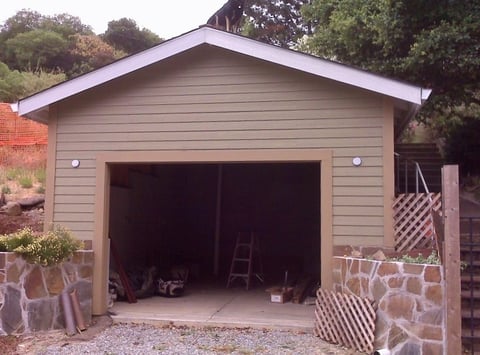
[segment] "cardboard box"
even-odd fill
[[[291,287],[284,288],[280,287],[276,288],[273,288],[269,289],[270,294],[271,298],[271,302],[276,303],[284,303],[288,302],[292,299],[293,293],[293,288]]]

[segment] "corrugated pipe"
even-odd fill
[[[76,323],[77,327],[80,331],[82,331],[86,329],[86,327],[83,315],[80,307],[80,303],[78,297],[77,290],[73,289],[69,296],[70,296],[71,302]]]
[[[71,300],[69,295],[67,291],[63,291],[61,295],[61,301],[64,313],[64,317],[66,330],[67,335],[71,336],[75,334],[76,334],[76,330],[73,312]]]
[[[378,349],[380,350],[376,350],[373,354],[374,355],[390,355],[391,353],[391,351],[387,349]]]

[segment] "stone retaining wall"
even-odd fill
[[[377,314],[375,334],[375,349],[389,349],[392,354],[407,354],[411,355],[442,354],[444,347],[444,317],[443,313],[444,303],[444,284],[443,267],[439,265],[412,264],[397,262],[383,262],[345,257],[334,257],[333,270],[334,290],[340,292],[368,298],[375,301],[377,306]]]
[[[0,252],[0,335],[21,334],[65,328],[63,311],[60,300],[60,294],[65,290],[69,292],[76,289],[84,319],[87,324],[91,323],[93,259],[93,250],[76,251],[73,256],[63,263],[57,266],[45,267],[28,263],[21,257],[14,253]]]

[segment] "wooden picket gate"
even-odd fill
[[[414,249],[431,248],[437,248],[435,231],[432,213],[437,212],[441,210],[441,193],[411,193],[409,194],[400,194],[395,200],[393,205],[394,213],[394,226],[395,248],[398,251],[410,251]]]
[[[370,300],[353,295],[344,294],[322,289],[318,289],[317,294],[315,316],[315,323],[314,334],[327,342],[340,345],[363,352],[372,353],[374,345],[374,334],[376,314],[374,306]]]

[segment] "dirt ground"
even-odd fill
[[[22,215],[18,216],[8,216],[4,213],[0,213],[0,235],[12,233],[25,227],[29,227],[34,231],[39,232],[43,231],[44,214],[42,209],[33,209],[29,211],[23,211]],[[36,191],[38,184],[34,184],[33,188],[26,189],[22,188],[14,181],[8,181],[1,185],[6,186],[10,189],[11,193],[5,195],[6,202],[15,201],[25,198],[33,197],[39,195]]]
[[[7,234],[12,233],[16,231],[25,227],[30,227],[34,231],[39,232],[43,231],[43,226],[44,214],[42,210],[36,210],[25,211],[19,216],[9,216],[0,213],[0,234]]]
[[[18,336],[0,336],[0,354],[17,355],[31,355],[40,353],[48,346],[57,344],[60,345],[65,345],[70,343],[87,341],[92,339],[101,332],[112,325],[112,319],[108,316],[97,316],[93,318],[91,323],[87,329],[81,333],[71,336],[67,336],[63,330],[44,332],[40,332],[33,334]]]

